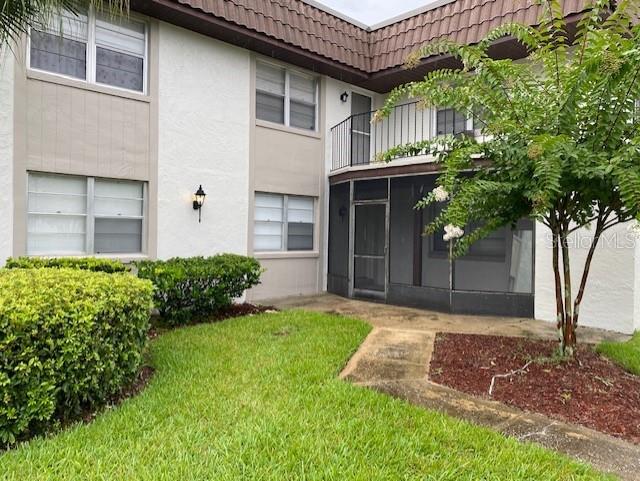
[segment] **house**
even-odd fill
[[[23,255],[99,255],[129,259],[203,255],[232,252],[257,256],[266,269],[262,284],[247,294],[251,300],[328,291],[345,296],[363,297],[454,312],[555,318],[549,241],[545,228],[523,218],[515,230],[504,228],[474,245],[467,256],[449,264],[446,245],[439,235],[421,236],[423,225],[437,212],[412,210],[416,200],[434,187],[438,165],[426,157],[401,158],[381,165],[375,155],[393,146],[445,133],[480,134],[474,120],[449,109],[421,109],[411,100],[396,107],[387,120],[371,124],[371,115],[392,88],[436,69],[455,65],[450,58],[427,57],[415,71],[402,68],[405,57],[423,43],[443,37],[473,44],[492,28],[511,20],[535,25],[541,9],[530,1],[472,0],[441,0],[372,28],[309,0],[131,0],[131,15],[126,20],[95,11],[58,17],[2,57],[0,83],[0,258]],[[582,313],[583,323],[629,333],[640,326],[640,249],[621,226],[597,253]],[[508,37],[495,43],[491,53],[497,57],[522,58],[525,52]],[[584,1],[566,0],[563,5],[569,22],[576,22]],[[200,185],[207,196],[199,212],[193,210],[193,195]],[[576,245],[574,259],[586,255],[586,249]]]

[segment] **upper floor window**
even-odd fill
[[[455,110],[455,109],[448,108],[446,109],[438,109],[436,116],[437,116],[436,123],[437,135],[456,135],[464,132],[468,130],[468,120],[465,115]]]
[[[66,11],[52,17],[47,25],[32,28],[30,36],[29,64],[31,68],[93,83],[140,92],[145,92],[147,60],[147,27],[144,23],[127,18],[114,18],[91,10],[87,15],[75,14]]]
[[[317,118],[317,79],[306,75],[269,64],[258,62],[256,80],[256,118],[288,126],[309,130],[316,130]]]
[[[447,108],[443,109],[438,109],[436,113],[436,135],[456,135],[468,132],[476,136],[480,135],[482,128],[482,123],[479,114],[468,117],[464,114],[452,108]]]
[[[142,182],[52,174],[28,173],[28,209],[27,254],[32,255],[75,255],[98,254],[137,254],[143,252],[145,217],[145,200],[146,184]]]

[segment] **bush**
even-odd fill
[[[75,258],[71,257],[53,258],[27,257],[19,257],[17,258],[11,258],[7,259],[5,267],[10,269],[15,268],[71,268],[99,272],[114,273],[127,271],[127,267],[122,262],[112,259],[89,257],[83,257]]]
[[[152,284],[128,274],[111,274],[90,272],[74,269],[61,268],[57,269],[0,269],[0,400],[0,441],[11,444],[18,439],[43,432],[58,422],[73,419],[85,409],[95,407],[105,402],[135,377],[141,364],[148,331],[152,296]]]
[[[258,261],[250,257],[231,254],[221,254],[211,257],[174,258],[166,261],[142,261],[136,263],[139,277],[151,280],[155,286],[154,297],[155,306],[164,320],[171,325],[177,325],[187,323],[197,317],[211,315],[228,306],[246,290],[258,284],[262,270]]]

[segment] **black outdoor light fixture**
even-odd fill
[[[344,91],[340,96],[340,100],[344,103],[347,102],[349,96],[348,92]]]
[[[198,210],[199,220],[199,224],[201,221],[201,209],[205,199],[206,195],[202,187],[202,185],[200,185],[196,192],[194,194],[193,204],[193,208],[194,210]]]

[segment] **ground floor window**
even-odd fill
[[[314,228],[315,220],[314,197],[255,192],[254,229],[254,251],[291,251],[314,250]]]
[[[145,208],[146,186],[145,182],[41,173],[28,173],[28,198],[27,253],[31,255],[76,255],[99,254],[137,254],[143,252],[145,221]]]

